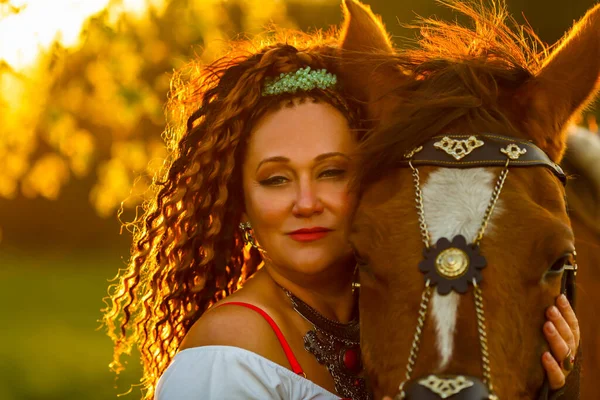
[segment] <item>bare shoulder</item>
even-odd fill
[[[286,367],[290,366],[275,333],[265,318],[256,311],[239,305],[229,305],[227,306],[219,306],[209,310],[193,325],[181,344],[180,349],[214,345],[238,347],[255,353]]]
[[[186,336],[182,344],[182,348],[197,347],[211,345],[230,345],[240,347],[255,347],[261,345],[272,331],[272,329],[261,315],[255,311],[245,307],[234,305],[227,306],[219,306],[209,310],[194,324]]]

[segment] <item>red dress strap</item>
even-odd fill
[[[220,305],[217,307],[228,305],[236,305],[245,307],[253,310],[260,314],[269,324],[273,330],[277,337],[282,347],[289,362],[293,372],[299,375],[306,376],[299,363],[294,355],[292,350],[280,329],[275,322],[265,311],[258,307],[248,303],[242,302],[228,302]]]

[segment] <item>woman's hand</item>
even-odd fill
[[[542,363],[548,376],[549,385],[552,390],[556,390],[562,388],[565,384],[565,380],[570,371],[565,369],[573,366],[578,349],[580,338],[580,334],[578,320],[572,308],[564,295],[560,295],[556,301],[556,306],[549,307],[546,311],[546,315],[548,319],[543,328],[545,336],[551,349],[542,355]],[[388,395],[382,400],[393,400]]]
[[[577,318],[567,299],[564,295],[560,295],[556,301],[556,306],[549,307],[546,311],[546,315],[548,319],[544,325],[543,330],[551,351],[545,352],[542,356],[542,363],[548,376],[549,385],[552,390],[557,390],[564,386],[566,377],[572,368],[577,353],[580,340],[580,332]]]

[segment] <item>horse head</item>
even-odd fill
[[[473,20],[473,28],[431,19],[421,21],[418,46],[408,49],[394,49],[380,19],[356,0],[345,0],[345,20],[341,38],[339,74],[352,94],[365,103],[366,117],[372,126],[360,148],[357,184],[362,196],[349,238],[359,260],[362,350],[364,362],[376,396],[400,392],[402,398],[475,398],[532,399],[539,395],[545,382],[540,356],[548,348],[543,336],[544,311],[566,287],[572,287],[575,248],[565,200],[564,174],[558,165],[565,150],[566,130],[569,120],[592,100],[600,84],[600,6],[591,9],[556,46],[548,48],[510,18],[502,2],[493,2],[488,8],[477,2],[443,2]]]

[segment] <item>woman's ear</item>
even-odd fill
[[[571,118],[588,105],[594,98],[600,88],[600,4],[589,11],[564,37],[555,48],[535,77],[518,90],[515,101],[525,112],[523,124],[538,146],[546,151],[553,161],[559,162],[564,152],[566,141],[566,128]]]

